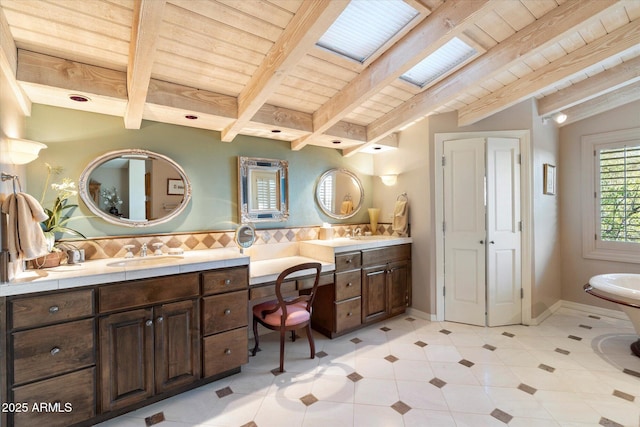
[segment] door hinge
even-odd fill
[[[518,162],[518,164],[522,164],[522,158],[521,154],[518,154],[517,164]]]
[[[443,233],[446,232],[446,222],[443,221],[442,225],[442,229]]]
[[[522,229],[522,221],[519,221],[518,224],[518,231],[520,231],[521,233]]]
[[[445,166],[446,164],[446,159],[444,155],[443,155],[441,160],[442,166]]]
[[[446,296],[446,288],[447,287],[443,286],[443,296]]]
[[[524,290],[525,289],[521,288],[521,299],[525,298],[524,297]]]

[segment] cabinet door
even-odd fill
[[[155,358],[155,392],[159,393],[194,382],[200,377],[200,356],[198,314],[198,307],[197,300],[186,300],[162,305],[154,308]]]
[[[390,315],[396,315],[404,312],[410,301],[410,297],[409,293],[410,289],[410,263],[405,261],[390,264],[388,270],[389,302],[389,309]]]
[[[110,315],[99,320],[100,348],[100,388],[102,392],[101,407],[102,412],[118,409],[143,400],[153,395],[153,327],[152,308],[129,311]]]
[[[367,323],[375,321],[386,316],[388,310],[387,283],[387,278],[386,265],[367,268],[362,268],[362,323]]]

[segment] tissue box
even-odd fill
[[[333,238],[333,232],[334,232],[333,228],[329,227],[321,227],[319,230],[319,239],[322,240],[332,240]]]

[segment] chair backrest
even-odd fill
[[[307,311],[311,311],[311,307],[315,296],[319,281],[321,269],[321,264],[317,262],[309,262],[296,265],[288,268],[281,272],[276,281],[276,294],[278,301],[278,306],[282,309],[283,317],[282,315],[283,321],[287,318],[287,313],[286,306],[294,304],[302,301],[306,301],[307,305],[306,304]],[[304,270],[315,270],[315,279],[314,284],[308,294],[298,296],[297,298],[285,300],[282,295],[281,286],[285,279],[292,274]]]

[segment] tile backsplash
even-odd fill
[[[153,243],[163,243],[162,250],[166,254],[170,248],[180,248],[186,251],[193,250],[236,247],[234,240],[235,231],[212,231],[207,232],[164,234],[154,234],[126,236],[94,238],[81,241],[61,241],[61,242],[79,249],[85,249],[85,259],[98,259],[124,257],[126,251],[123,245],[134,245],[133,253],[137,256],[142,245],[146,242],[150,254],[154,252]],[[260,229],[256,230],[256,245],[287,242],[292,242],[317,239],[320,227],[301,227],[299,228],[286,228]],[[343,237],[348,233],[352,233],[359,227],[363,233],[370,231],[370,224],[351,224],[347,225],[333,225],[334,237]],[[391,224],[378,224],[377,233],[381,235],[393,235]]]

